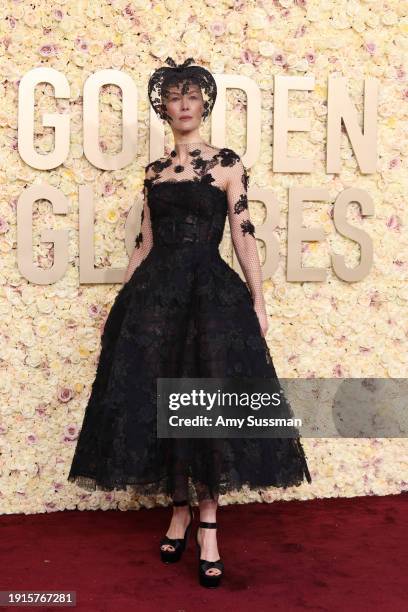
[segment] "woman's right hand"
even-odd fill
[[[106,321],[108,317],[109,313],[107,313],[104,318],[102,323],[101,330],[101,336],[103,335],[105,327]]]

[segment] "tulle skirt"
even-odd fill
[[[199,249],[154,246],[126,284],[119,290],[106,321],[96,373],[74,454],[68,480],[88,490],[121,490],[129,486],[139,493],[153,495],[163,493],[176,500],[189,499],[195,491],[198,500],[211,499],[246,486],[252,489],[298,486],[305,480],[312,482],[300,438],[157,438],[157,399],[156,378],[161,377],[242,377],[277,378],[269,349],[262,335],[249,290],[239,276],[222,258],[217,249],[202,244]],[[288,418],[294,414],[287,403]]]

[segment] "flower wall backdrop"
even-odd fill
[[[124,245],[124,222],[135,198],[141,194],[145,166],[148,162],[149,107],[146,88],[150,72],[170,55],[180,62],[190,56],[214,72],[246,75],[255,80],[262,92],[262,150],[258,162],[250,170],[250,185],[272,188],[279,202],[281,262],[278,272],[264,286],[270,322],[267,338],[279,377],[406,377],[408,319],[407,142],[408,88],[406,66],[408,19],[402,2],[282,0],[260,2],[240,0],[82,1],[29,2],[16,0],[1,3],[0,168],[1,331],[0,360],[0,513],[31,513],[66,509],[135,508],[167,502],[163,499],[136,498],[129,492],[89,493],[67,483],[66,479],[99,355],[101,323],[120,285],[80,285],[78,267],[78,185],[91,184],[96,207],[95,267],[126,267],[128,259]],[[355,185],[367,190],[375,202],[375,215],[364,223],[374,242],[374,266],[362,282],[348,284],[339,280],[329,267],[328,252],[343,252],[350,267],[359,260],[358,246],[333,232],[329,207],[313,202],[305,210],[305,223],[321,224],[328,233],[325,245],[304,243],[303,264],[328,268],[328,282],[287,283],[285,279],[287,188],[294,183],[328,187],[333,198],[346,187]],[[220,504],[248,501],[397,493],[407,489],[407,440],[397,439],[302,439],[314,483],[295,488],[223,497]],[[89,75],[103,68],[116,68],[129,74],[139,85],[139,152],[137,159],[121,171],[103,171],[91,166],[82,153],[82,85]],[[347,138],[342,141],[342,169],[339,175],[325,174],[327,76],[337,74],[348,77],[351,94],[360,110],[364,77],[373,76],[381,81],[378,122],[378,172],[362,176]],[[53,149],[53,129],[40,126],[44,112],[69,112],[71,116],[71,141],[69,159],[53,171],[34,170],[22,161],[17,151],[17,104],[19,79],[33,68],[46,65],[61,71],[70,82],[71,98],[55,101],[52,87],[44,84],[36,88],[35,135],[36,151],[45,153]],[[53,262],[52,244],[38,242],[41,227],[70,228],[70,264],[65,276],[53,285],[29,284],[17,269],[16,202],[25,187],[44,180],[59,189],[70,199],[70,213],[61,217],[53,215],[48,201],[37,203],[34,215],[34,263],[48,268]],[[292,96],[291,114],[311,118],[311,133],[290,137],[290,155],[313,158],[315,171],[310,176],[272,173],[272,133],[273,79],[273,75],[315,75],[316,86],[311,96]],[[121,148],[121,91],[110,85],[101,93],[100,148],[113,153]],[[245,139],[245,97],[236,89],[228,93],[228,146],[240,153]],[[253,223],[262,223],[262,208],[252,204]],[[360,220],[356,206],[351,219]]]

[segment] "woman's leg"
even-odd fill
[[[184,445],[177,440],[173,442],[173,455],[171,460],[172,478],[172,486],[173,490],[172,495],[173,502],[177,502],[186,500],[188,504],[181,506],[172,506],[173,511],[170,525],[167,531],[166,536],[173,539],[184,537],[186,529],[191,519],[189,507],[189,498],[188,475],[185,457],[185,452]],[[174,551],[174,547],[168,543],[161,546],[162,550]]]
[[[217,541],[217,528],[199,528],[197,536],[198,542],[201,547],[201,558],[210,561],[216,561],[220,558]],[[218,504],[218,500],[207,499],[203,499],[199,501],[200,517],[200,521],[211,522],[216,522],[216,516]],[[216,568],[209,568],[206,572],[207,575],[216,575],[220,573],[220,570]]]
[[[184,537],[186,529],[190,522],[191,518],[190,515],[189,506],[188,504],[183,506],[173,506],[173,512],[169,528],[166,534],[170,538],[175,539]],[[174,547],[169,544],[163,544],[161,547],[162,550],[174,551]]]

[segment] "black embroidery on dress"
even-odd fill
[[[203,175],[206,173],[208,166],[208,160],[203,159],[203,157],[199,156],[192,161],[192,166],[194,170],[195,170],[197,174]]]
[[[245,233],[249,233],[253,236],[254,236],[255,228],[253,224],[252,224],[250,220],[246,220],[241,222],[242,232],[245,236]]]
[[[166,168],[172,165],[172,161],[171,159],[159,158],[159,159],[148,164],[147,168],[152,168],[155,173],[158,173],[162,171]]]
[[[206,174],[219,163],[218,154],[215,155],[208,159],[204,159],[201,155],[197,157],[193,160],[191,165],[198,174],[202,176]]]
[[[248,190],[249,182],[249,177],[246,169],[244,166],[244,171],[241,177],[242,183],[246,191]]]
[[[215,178],[210,174],[212,173],[208,173],[203,176],[202,177],[200,182],[203,184],[210,185],[215,181]]]
[[[224,166],[232,166],[237,162],[240,160],[240,156],[231,149],[227,148],[221,148],[218,155],[219,156],[221,165]]]
[[[248,202],[247,195],[242,193],[239,199],[234,205],[234,213],[239,214],[244,210],[248,208]]]
[[[140,246],[143,240],[143,236],[141,231],[137,236],[135,240],[135,246],[136,248],[140,248]]]

